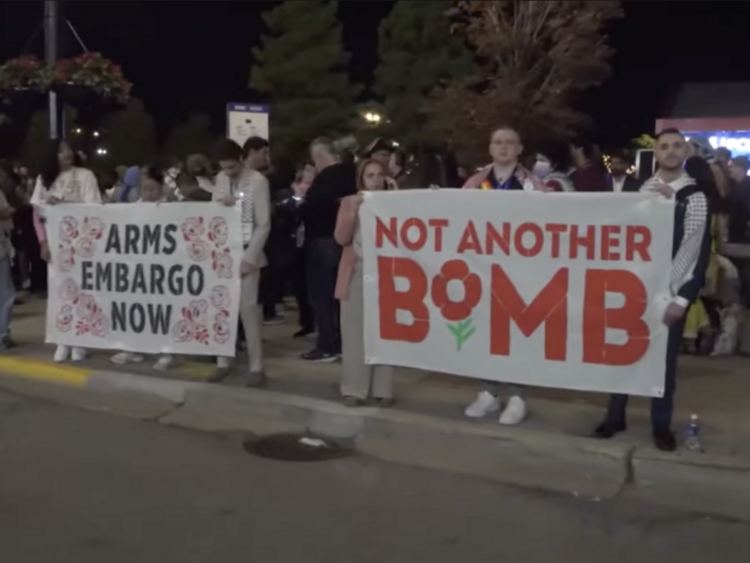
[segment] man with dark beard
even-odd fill
[[[710,251],[710,215],[708,199],[703,189],[683,168],[688,152],[687,141],[677,129],[667,129],[658,136],[654,153],[659,166],[658,172],[644,184],[641,191],[656,191],[676,200],[672,259],[670,284],[673,297],[664,314],[663,321],[669,328],[663,397],[652,399],[651,414],[654,443],[659,450],[673,452],[676,448],[676,440],[671,428],[676,377],[677,358],[679,353],[687,309],[698,297],[698,293],[704,284]],[[629,398],[625,395],[612,395],[605,419],[595,432],[596,437],[608,439],[626,429],[626,409]]]

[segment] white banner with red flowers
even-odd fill
[[[662,322],[670,297],[669,287],[675,201],[654,194],[495,192],[476,190],[415,190],[366,194],[360,213],[363,252],[365,353],[367,363],[405,366],[500,382],[662,397],[668,329]]]
[[[49,292],[46,330],[47,342],[89,348],[101,348],[146,353],[234,356],[240,295],[239,269],[242,252],[241,223],[238,209],[208,203],[135,203],[99,205],[82,204],[49,206],[46,213],[46,226],[52,261],[49,271]]]

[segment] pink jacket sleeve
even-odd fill
[[[351,244],[353,240],[357,222],[357,217],[354,211],[354,198],[359,196],[350,196],[343,199],[339,207],[336,224],[334,232],[334,238],[339,245],[343,246],[347,246]]]
[[[41,218],[38,207],[35,206],[33,209],[33,220],[34,226],[38,239],[40,243],[46,242],[47,239],[45,226]]]

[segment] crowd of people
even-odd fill
[[[242,208],[244,254],[241,263],[240,344],[248,351],[247,386],[265,384],[261,325],[283,323],[280,306],[288,292],[296,299],[300,322],[295,339],[315,335],[315,344],[301,359],[312,362],[342,361],[341,399],[352,408],[372,402],[386,408],[394,403],[392,367],[365,364],[362,265],[362,245],[357,213],[364,191],[442,188],[576,192],[621,192],[656,191],[678,199],[672,284],[675,297],[664,320],[670,327],[665,398],[653,400],[654,439],[661,449],[675,449],[670,427],[676,356],[681,347],[687,352],[730,353],[736,348],[737,323],[748,302],[735,265],[717,252],[719,241],[747,242],[750,194],[747,158],[732,158],[726,149],[715,150],[702,138],[685,139],[679,131],[661,132],[654,152],[660,170],[644,186],[628,172],[632,162],[625,152],[613,154],[607,170],[596,147],[586,143],[561,146],[544,154],[525,155],[520,134],[511,127],[499,127],[490,133],[489,164],[469,174],[450,155],[430,153],[409,155],[384,139],[376,139],[360,156],[340,149],[331,139],[321,137],[310,142],[309,159],[300,163],[292,181],[283,181],[272,168],[268,140],[250,137],[241,147],[229,139],[220,144],[216,166],[205,155],[193,155],[168,167],[141,164],[94,172],[87,168],[84,157],[65,141],[52,142],[34,175],[26,166],[0,162],[0,347],[13,347],[9,326],[16,288],[42,294],[46,289],[46,262],[51,258],[44,226],[45,207],[59,203],[103,202],[110,204],[164,201],[220,202]],[[502,409],[501,386],[492,382],[464,412],[475,419],[501,410],[499,423],[514,426],[525,420],[527,409],[522,386],[506,386],[507,399]],[[597,431],[599,437],[608,438],[625,429],[625,397],[613,397],[607,417]],[[58,345],[53,358],[56,362],[84,360],[87,351]],[[223,381],[232,369],[230,358],[218,358],[211,382]],[[111,361],[121,364],[144,361],[140,354],[117,352]],[[167,370],[175,359],[162,355],[153,367]],[[714,243],[704,252],[705,240]]]

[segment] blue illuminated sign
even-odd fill
[[[744,156],[750,157],[750,131],[724,131],[720,132],[712,131],[710,132],[691,132],[686,134],[687,139],[694,136],[706,138],[713,148],[725,147],[731,151],[733,157]]]

